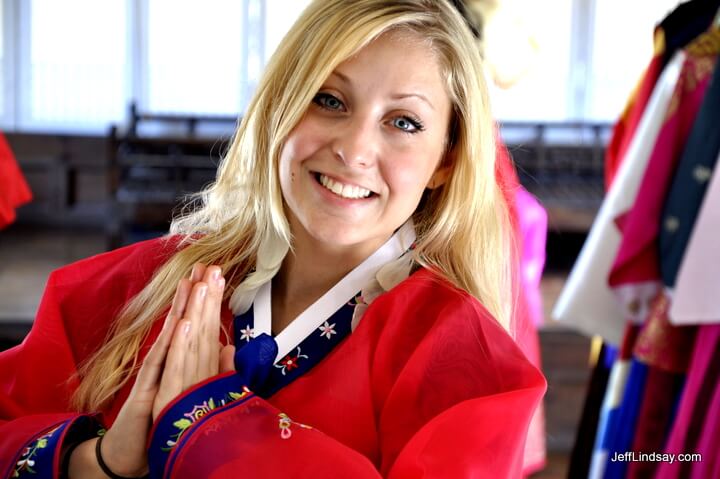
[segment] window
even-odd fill
[[[631,92],[636,85],[653,54],[653,31],[655,24],[663,18],[680,2],[676,0],[655,0],[651,2],[635,2],[623,0],[597,0],[594,6],[594,29],[590,54],[591,61],[587,89],[587,117],[599,120],[610,121],[615,120],[620,114]]]
[[[661,0],[654,2],[629,2],[624,0],[552,0],[543,3],[530,0],[508,0],[505,14],[508,18],[496,25],[500,33],[488,40],[498,40],[495,45],[490,45],[491,60],[506,64],[505,68],[518,68],[515,63],[530,63],[527,74],[514,86],[506,90],[491,86],[491,96],[496,117],[504,121],[573,121],[612,122],[619,116],[630,94],[652,57],[654,26],[681,1]],[[531,40],[538,52],[530,60],[522,44]]]
[[[142,2],[147,23],[143,31],[147,39],[142,46],[144,61],[140,64],[143,71],[141,86],[145,90],[140,105],[143,109],[157,113],[235,115],[242,109],[245,94],[253,85],[254,79],[246,74],[243,62],[248,60],[242,42],[248,42],[246,32],[247,20],[245,6],[254,6],[255,10],[250,12],[255,19],[260,15],[259,2],[232,0],[208,0],[201,2],[190,0],[147,0]]]
[[[21,17],[20,32],[20,71],[18,127],[22,129],[95,129],[123,119],[128,91],[127,18],[128,3],[123,0],[106,0],[102,2],[91,0],[32,0],[19,3]]]
[[[487,49],[488,63],[496,64],[499,71],[510,77],[519,78],[518,82],[508,89],[498,87],[489,82],[493,110],[496,117],[504,121],[542,121],[567,119],[572,99],[567,93],[570,87],[572,30],[574,0],[552,0],[548,2],[525,1],[521,2],[507,2],[505,10],[499,10],[487,34]]]
[[[129,102],[136,101],[142,110],[160,113],[233,116],[243,111],[257,84],[263,67],[284,35],[311,0],[107,0],[0,0],[0,117],[0,128],[22,130],[79,131],[105,134],[109,124],[124,122]],[[680,0],[666,0],[637,4],[623,0],[503,0],[510,13],[502,37],[487,51],[513,68],[529,66],[527,73],[509,90],[490,87],[495,116],[503,121],[614,121],[651,57],[653,26]],[[529,40],[524,47],[513,41],[525,34]]]
[[[264,62],[267,63],[282,39],[295,21],[306,7],[310,4],[310,0],[266,0],[267,7],[265,21],[265,55]]]

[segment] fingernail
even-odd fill
[[[211,277],[214,281],[218,281],[220,277],[221,271],[219,268],[218,269],[214,269],[211,275]]]
[[[198,276],[197,266],[193,266],[190,277],[191,281],[198,281],[200,278]]]
[[[190,321],[186,321],[183,326],[183,333],[184,335],[188,335],[189,331],[190,331],[191,323]]]
[[[203,284],[199,287],[198,293],[200,297],[200,298],[204,298],[207,292],[207,285]]]

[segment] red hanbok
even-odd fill
[[[474,298],[456,289],[431,271],[420,269],[374,300],[350,333],[310,369],[266,397],[248,387],[250,374],[230,373],[212,378],[184,393],[161,414],[150,436],[151,475],[167,477],[369,477],[519,478],[528,424],[545,391],[545,379],[528,361],[509,335]],[[52,273],[32,331],[21,345],[0,354],[0,477],[58,477],[63,445],[95,436],[100,428],[111,426],[132,385],[127,383],[107,409],[93,416],[71,412],[67,403],[78,382],[71,378],[80,363],[99,347],[119,309],[146,284],[154,271],[175,251],[175,241],[151,240],[75,263]],[[162,327],[158,320],[141,350],[142,359]],[[225,308],[222,319],[239,341],[232,314]],[[291,364],[286,361],[269,366],[288,374]],[[333,338],[327,322],[320,330],[320,338]],[[250,341],[241,351],[260,341]]]

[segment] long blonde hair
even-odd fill
[[[274,268],[254,268],[259,249],[270,241],[290,245],[291,238],[278,178],[278,159],[284,140],[301,118],[324,81],[337,66],[386,31],[400,29],[419,34],[436,51],[454,109],[449,147],[455,149],[451,175],[442,187],[427,191],[413,217],[418,237],[414,253],[417,263],[435,270],[458,287],[475,296],[504,327],[510,328],[511,237],[507,206],[495,178],[495,129],[490,115],[482,64],[472,36],[461,15],[446,0],[316,0],[301,15],[269,62],[255,94],[218,169],[216,182],[199,194],[200,206],[173,220],[170,235],[182,235],[182,246],[155,274],[150,282],[125,306],[114,323],[106,343],[81,367],[81,383],[73,399],[79,410],[98,410],[107,404],[138,368],[138,352],[152,325],[170,303],[180,277],[187,275],[195,262],[220,265],[227,276],[226,300],[236,286],[267,281]]]

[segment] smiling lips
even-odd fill
[[[320,184],[335,194],[344,198],[353,199],[363,199],[368,197],[373,194],[370,190],[358,186],[352,185],[344,184],[323,174],[318,174],[317,177]]]

